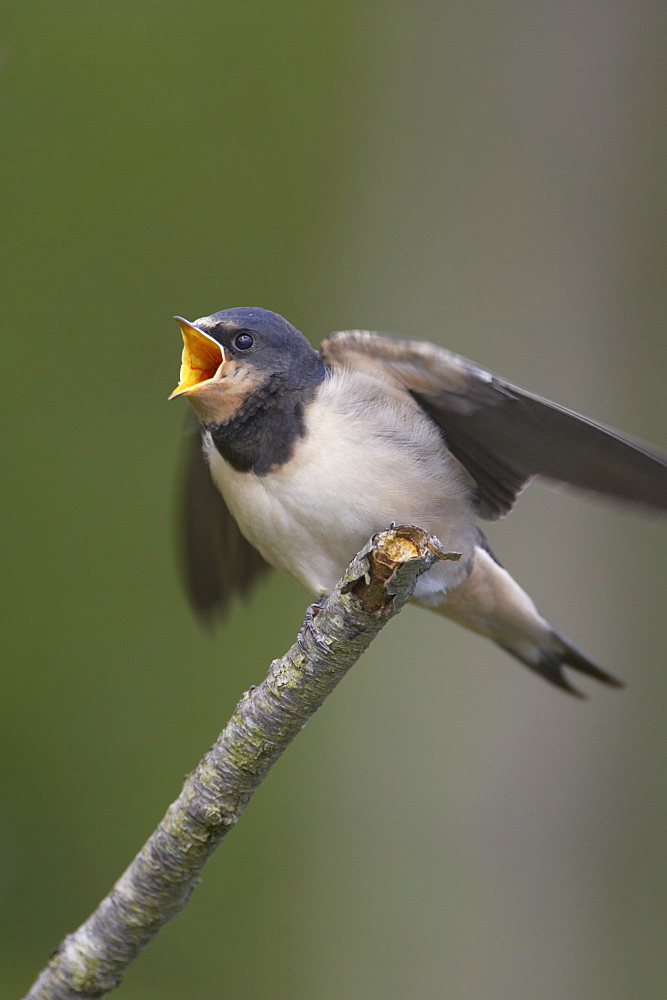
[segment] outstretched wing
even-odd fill
[[[478,515],[492,521],[506,514],[530,479],[537,475],[587,491],[655,509],[667,511],[667,457],[600,424],[521,389],[453,353],[429,343],[398,339],[367,331],[346,331],[333,334],[322,344],[322,356],[329,366],[381,367],[403,385],[441,429],[449,449],[476,480]]]
[[[180,510],[181,530],[181,561],[185,588],[194,611],[205,624],[211,625],[216,617],[225,613],[233,596],[246,596],[258,578],[271,568],[258,552],[243,536],[211,478],[202,449],[199,427],[193,422],[193,426],[188,428],[182,461]]]

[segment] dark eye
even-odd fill
[[[254,338],[249,332],[241,332],[235,336],[233,343],[234,347],[241,351],[248,351],[254,344]]]

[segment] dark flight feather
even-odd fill
[[[211,477],[203,452],[199,424],[189,420],[182,460],[183,470],[180,481],[183,485],[181,500],[181,560],[184,583],[191,605],[204,624],[211,626],[217,616],[225,613],[232,598],[248,594],[256,581],[271,568],[253,546],[244,538]]]
[[[658,510],[667,510],[667,458],[641,443],[630,440],[614,430],[521,389],[457,355],[429,343],[403,340],[365,331],[345,331],[331,335],[322,346],[323,355],[328,364],[375,365],[400,381],[442,431],[449,449],[476,480],[479,517],[494,520],[507,513],[526,484],[536,475],[590,492]]]

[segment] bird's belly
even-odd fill
[[[322,594],[331,591],[354,556],[374,532],[388,527],[392,523],[416,524],[437,535],[447,549],[464,553],[462,563],[442,562],[419,581],[418,590],[426,596],[458,585],[468,572],[466,558],[474,547],[474,522],[467,493],[458,482],[452,484],[444,462],[441,474],[424,475],[425,461],[437,469],[437,457],[402,454],[359,433],[350,434],[344,424],[332,427],[326,419],[317,434],[310,434],[300,441],[290,461],[264,475],[237,471],[211,446],[208,454],[211,473],[242,533],[270,564],[289,573],[312,592]]]
[[[242,533],[270,564],[289,573],[310,590],[318,594],[327,593],[339,578],[347,562],[341,554],[342,545],[333,543],[334,535],[340,535],[336,506],[333,510],[325,491],[318,490],[316,496],[300,475],[289,477],[274,472],[264,476],[236,472],[217,452],[212,451],[209,461],[213,477]]]

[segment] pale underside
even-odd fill
[[[264,476],[235,471],[219,454],[209,440],[207,444],[211,473],[242,533],[270,564],[286,571],[317,595],[331,591],[352,557],[374,532],[387,527],[391,522],[419,525],[437,536],[447,550],[461,552],[461,561],[439,563],[419,580],[417,596],[427,599],[458,585],[467,575],[477,536],[471,499],[474,483],[458,461],[447,451],[439,431],[407,393],[385,380],[380,383],[374,374],[344,367],[334,371],[321,385],[313,402],[306,409],[306,431],[288,462]]]

